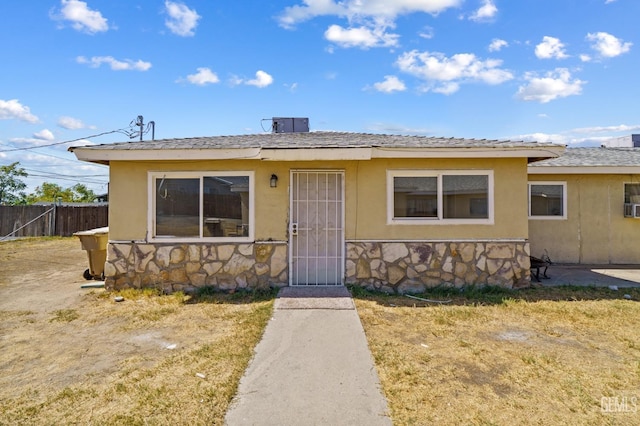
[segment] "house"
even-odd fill
[[[108,259],[105,268],[106,288],[159,287],[169,292],[207,286],[227,291],[272,286],[340,285],[351,284],[388,292],[418,292],[435,285],[498,285],[510,288],[529,285],[530,275],[527,199],[528,163],[561,156],[565,147],[549,143],[423,137],[333,132],[302,132],[274,120],[274,133],[175,139],[110,144],[70,148],[80,160],[110,165],[110,202]],[[298,118],[284,124],[299,124]]]
[[[631,147],[640,142],[640,135],[615,139],[610,145],[597,148],[569,148],[562,156],[529,164],[529,239],[532,254],[537,257],[546,252],[554,262],[577,264],[636,264],[640,263],[640,177],[640,149]]]

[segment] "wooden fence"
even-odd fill
[[[0,239],[6,236],[17,237],[54,236],[70,236],[76,232],[96,228],[108,226],[108,205],[88,206],[51,206],[0,206]]]

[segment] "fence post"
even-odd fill
[[[53,225],[52,236],[56,236],[58,235],[57,230],[57,203],[54,202],[53,219]]]

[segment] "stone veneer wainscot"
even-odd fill
[[[530,283],[529,243],[525,241],[467,242],[347,242],[345,283],[388,293],[420,293],[426,289],[443,285],[456,287],[494,285],[509,288],[528,287]],[[213,287],[222,291],[288,286],[288,248],[286,242],[247,244],[188,244],[110,243],[105,268],[105,285],[106,289],[143,288],[148,287],[159,288],[166,292],[183,291],[187,292],[204,287]]]
[[[105,265],[105,288],[117,290],[128,288],[158,288],[167,293],[178,291],[189,292],[201,287],[212,287],[224,291],[234,291],[240,289],[257,289],[288,286],[287,243],[266,243],[232,244],[228,243],[214,244],[171,244],[149,243],[125,243],[113,242],[108,245],[107,261]]]
[[[346,283],[388,293],[420,293],[426,289],[443,285],[457,287],[494,285],[509,288],[522,288],[530,285],[530,251],[528,241],[514,241],[486,242],[471,241],[461,242],[347,242],[346,253]]]

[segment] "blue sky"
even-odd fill
[[[259,133],[269,128],[271,116],[309,117],[311,130],[327,130],[476,138],[550,141],[573,146],[598,146],[602,140],[640,132],[637,101],[640,97],[637,18],[640,14],[638,0],[285,0],[281,1],[165,0],[32,0],[0,3],[1,64],[0,69],[0,165],[18,161],[32,176],[27,180],[30,190],[45,180],[67,186],[82,181],[98,192],[106,192],[107,168],[75,161],[67,146],[129,141],[130,124],[141,114],[145,122],[154,121],[156,139],[167,138]]]

